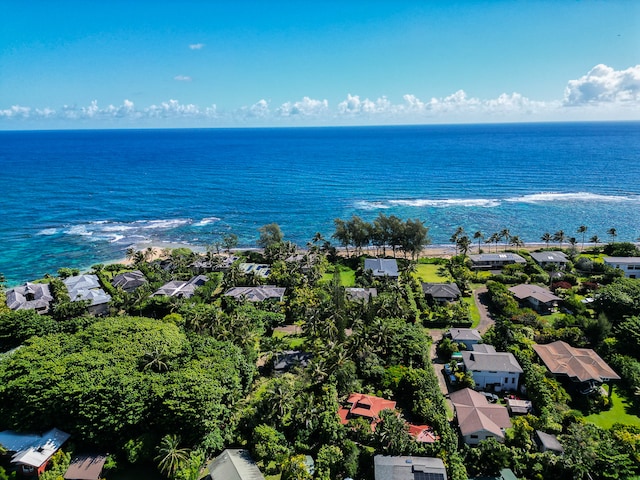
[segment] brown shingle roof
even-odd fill
[[[553,374],[566,375],[570,378],[575,379],[581,382],[592,380],[599,382],[603,382],[609,380],[619,380],[620,376],[613,371],[596,352],[591,349],[581,348],[575,348],[562,341],[558,341],[544,345],[534,345],[533,348],[548,368]]]
[[[503,430],[512,427],[507,409],[503,406],[489,403],[484,395],[471,389],[466,388],[450,394],[450,399],[455,409],[459,427],[463,436],[469,435],[481,431],[487,431],[499,437],[504,438],[504,434]]]
[[[533,298],[542,303],[548,303],[556,301],[560,301],[562,300],[547,289],[536,285],[526,284],[522,284],[509,288],[509,291],[513,293],[515,297],[521,300],[528,298]]]

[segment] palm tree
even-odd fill
[[[560,231],[555,232],[553,238],[553,240],[560,243],[560,248],[562,248],[562,245],[563,243],[566,239],[566,235],[564,231],[562,230],[558,230]]]
[[[577,230],[577,233],[581,233],[582,235],[582,246],[581,251],[583,251],[584,250],[585,236],[588,229],[588,227],[584,225],[580,225]]]
[[[484,236],[482,232],[481,231],[477,231],[473,234],[473,238],[477,240],[478,242],[478,254],[480,254],[481,247],[480,246],[481,242],[484,238]]]
[[[615,239],[617,235],[617,230],[614,228],[610,228],[607,232],[607,234],[611,236],[612,240],[612,243],[615,243]]]
[[[145,363],[144,370],[151,369],[156,371],[159,373],[169,370],[168,360],[164,348],[155,347],[153,351],[145,353],[144,358]]]
[[[523,240],[517,235],[510,237],[510,245],[515,246],[513,247],[519,248],[524,247],[525,244]]]
[[[601,243],[601,239],[597,236],[599,235],[593,235],[590,239],[589,241],[594,244],[595,248],[597,248],[598,244]]]
[[[450,242],[454,243],[456,251],[456,256],[458,252],[458,240],[464,232],[464,228],[460,226],[459,226],[454,233],[450,238]]]
[[[549,247],[549,243],[553,240],[553,236],[548,232],[546,232],[541,236],[541,240],[545,242],[547,248]]]
[[[181,448],[179,447],[180,437],[176,435],[165,435],[161,440],[158,450],[158,456],[154,457],[158,463],[158,467],[161,473],[165,474],[169,478],[173,478],[182,465],[183,465],[189,460],[189,449]]]
[[[507,248],[507,246],[511,237],[511,235],[509,229],[505,228],[499,234],[500,238],[504,239],[505,243],[505,252]]]
[[[459,249],[461,254],[462,254],[465,258],[468,253],[471,245],[472,243],[468,236],[464,235],[460,237],[459,237],[456,242],[456,249]]]

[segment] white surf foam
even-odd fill
[[[359,201],[355,202],[355,207],[359,209],[366,210],[388,209],[390,206],[380,201],[366,201],[362,200],[364,201]]]
[[[622,202],[639,201],[640,197],[613,195],[608,195],[596,194],[588,192],[563,193],[557,192],[542,192],[535,194],[531,194],[518,197],[507,198],[506,201],[510,202],[527,203],[558,202]]]
[[[193,226],[198,227],[205,226],[215,222],[220,221],[220,218],[216,217],[206,217],[204,218],[203,218],[198,222],[193,225]]]
[[[481,207],[488,208],[500,206],[500,201],[493,199],[455,199],[423,199],[401,200],[393,200],[389,201],[389,204],[394,205],[416,207],[433,207],[442,208],[459,206],[464,207]]]
[[[49,229],[44,229],[39,231],[37,234],[37,235],[41,235],[48,236],[54,235],[58,233],[58,229],[54,228],[47,228]]]

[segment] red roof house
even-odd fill
[[[375,426],[380,420],[380,412],[385,409],[394,410],[396,405],[396,401],[387,400],[379,397],[358,393],[354,393],[349,396],[347,402],[348,406],[342,407],[338,411],[342,424],[347,424],[350,418],[362,417],[370,420],[372,430],[375,430]]]

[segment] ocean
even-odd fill
[[[561,230],[581,240],[575,229],[586,224],[588,240],[593,234],[608,242],[608,229],[617,229],[616,241],[635,241],[640,235],[640,122],[524,124],[253,129],[0,131],[0,271],[11,285],[38,278],[61,267],[87,268],[93,264],[121,258],[129,246],[143,248],[163,242],[205,246],[229,232],[238,235],[242,248],[255,246],[260,225],[278,222],[286,238],[303,247],[317,231],[330,238],[335,218],[347,219],[355,214],[370,222],[380,213],[421,220],[428,226],[432,244],[446,244],[458,225],[471,234],[480,229],[487,236],[506,228],[527,242],[539,242],[542,233]]]

